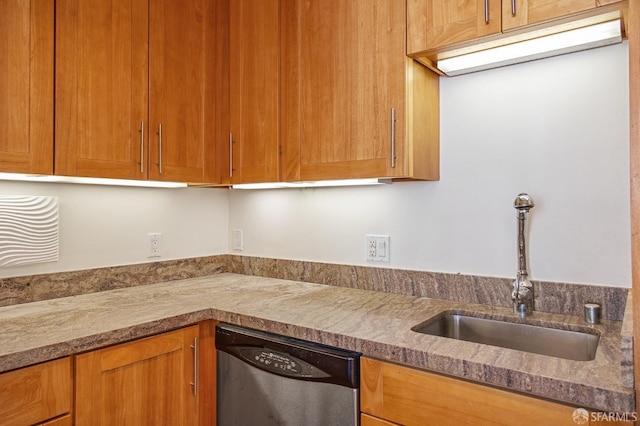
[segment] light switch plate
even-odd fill
[[[244,250],[243,231],[242,229],[234,229],[232,235],[232,249],[241,251]]]

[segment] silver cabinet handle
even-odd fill
[[[233,177],[233,137],[232,132],[230,132],[229,137],[229,178]]]
[[[196,396],[197,394],[198,367],[198,341],[197,337],[194,337],[193,344],[189,346],[193,351],[193,360],[194,364],[193,373],[193,380],[190,384],[193,389],[193,395]]]
[[[144,121],[141,121],[141,124],[139,132],[140,134],[140,173],[144,173]]]
[[[396,121],[395,108],[391,108],[391,162],[391,168],[395,168],[395,123]]]
[[[516,7],[516,0],[512,0],[511,2],[512,16],[516,16],[517,12]]]
[[[159,143],[158,141],[159,153],[159,164],[158,162],[159,169],[159,173],[162,174],[162,125],[163,124],[159,123],[158,128],[158,137]]]
[[[489,10],[489,0],[485,0],[485,23],[488,24],[490,19]]]

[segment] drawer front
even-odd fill
[[[68,357],[0,374],[0,417],[4,426],[21,425],[38,423],[69,412],[71,408],[72,386],[72,376],[70,359]]]
[[[419,370],[369,359],[361,358],[361,412],[389,421],[408,426],[438,426],[470,424],[485,424],[509,426],[540,425],[575,426],[572,415],[576,408],[511,392]]]

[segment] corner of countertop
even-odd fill
[[[622,325],[621,334],[621,348],[622,352],[621,365],[621,373],[622,385],[626,387],[635,388],[634,369],[633,338],[633,315],[632,290],[630,289],[628,293]]]

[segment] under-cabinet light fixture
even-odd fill
[[[621,20],[617,19],[606,22],[519,42],[437,61],[437,67],[448,76],[454,76],[549,57],[622,42]]]
[[[88,184],[97,185],[124,186],[159,188],[180,188],[187,187],[187,183],[154,181],[116,179],[100,178],[76,177],[45,175],[24,174],[10,173],[0,173],[0,180],[21,181],[48,183],[46,182],[63,183]]]
[[[382,184],[390,184],[392,179],[347,179],[343,180],[306,181],[300,182],[274,182],[262,183],[240,184],[231,185],[233,189],[266,189],[303,188],[326,187],[349,186],[375,185]]]

